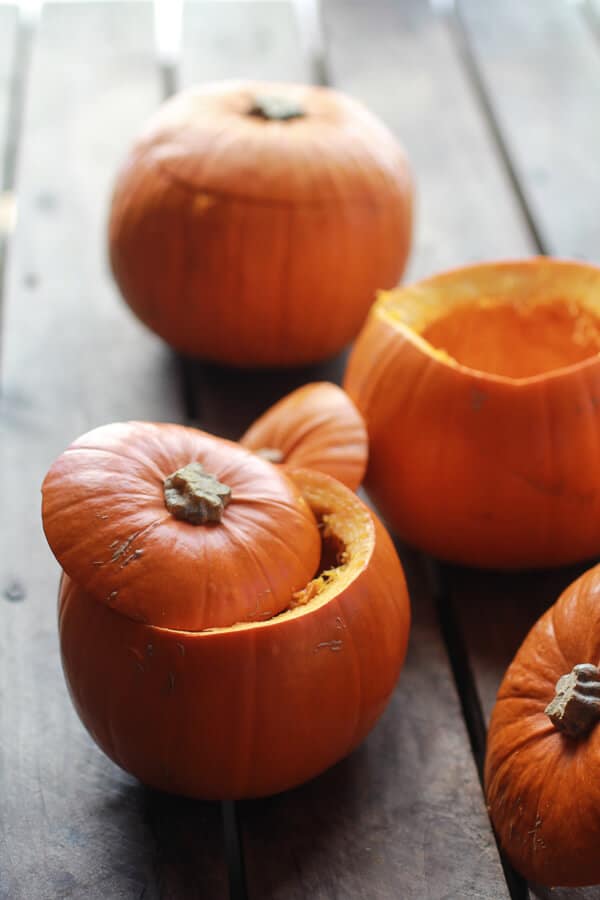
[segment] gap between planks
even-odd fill
[[[501,164],[505,172],[530,236],[533,245],[539,254],[548,255],[548,247],[532,211],[528,203],[487,89],[461,12],[461,0],[456,0],[450,10],[442,13],[455,46],[482,117],[487,126]]]

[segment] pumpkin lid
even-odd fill
[[[343,389],[330,382],[318,382],[305,385],[284,397],[257,419],[241,438],[240,443],[274,462],[321,471],[334,477],[352,489],[358,488],[364,476],[368,454],[368,438],[365,422],[353,402]]]
[[[152,625],[194,631],[268,618],[289,607],[291,594],[303,588],[317,571],[320,555],[320,537],[316,522],[299,489],[279,469],[236,444],[180,425],[130,422],[102,426],[80,437],[53,464],[43,484],[43,522],[47,540],[64,571],[87,592],[126,616]]]
[[[148,162],[156,164],[175,181],[192,190],[227,196],[238,196],[263,202],[316,204],[326,201],[345,203],[364,197],[372,203],[373,179],[379,179],[381,190],[408,190],[409,175],[404,151],[389,129],[360,102],[336,90],[311,85],[232,80],[196,86],[174,96],[158,109],[140,136],[134,152]]]

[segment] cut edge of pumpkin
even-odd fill
[[[371,513],[362,501],[348,488],[332,477],[320,472],[306,469],[296,469],[286,473],[300,488],[318,523],[322,541],[321,559],[317,572],[304,588],[291,594],[289,607],[266,619],[237,622],[230,626],[210,627],[196,631],[144,623],[145,628],[166,633],[199,637],[237,632],[259,628],[275,627],[281,623],[310,614],[332,601],[360,576],[367,566],[375,548],[375,528]]]
[[[516,386],[562,376],[597,363],[600,357],[600,267],[574,261],[534,257],[529,259],[487,263],[451,270],[408,286],[379,292],[374,309],[374,315],[401,333],[422,352],[442,365],[488,380]],[[427,332],[449,316],[475,307],[485,310],[497,310],[502,307],[511,307],[520,315],[526,316],[543,307],[554,307],[561,304],[571,313],[575,331],[573,344],[587,341],[597,346],[580,359],[551,367],[537,373],[518,376],[499,373],[463,362],[442,346],[438,346],[427,338]],[[595,333],[591,335],[588,327],[590,317],[594,319]]]

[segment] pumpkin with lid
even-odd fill
[[[369,436],[369,462],[365,486],[386,520],[402,538],[438,557],[475,566],[517,568],[564,564],[589,558],[600,551],[600,268],[582,263],[536,258],[520,261],[482,264],[455,270],[380,296],[351,355],[343,384],[365,419]]]
[[[553,606],[535,624],[511,663],[499,690],[490,725],[485,766],[485,787],[490,815],[502,847],[513,866],[529,880],[548,886],[579,886],[600,884],[600,657],[600,566],[595,566],[569,586]]]
[[[357,334],[378,289],[394,286],[400,277],[409,251],[412,215],[412,185],[405,154],[391,132],[359,102],[333,89],[304,85],[246,81],[227,81],[198,86],[173,97],[156,112],[129,153],[117,177],[110,214],[109,247],[113,271],[123,296],[137,316],[174,348],[185,353],[236,366],[287,366],[311,363],[335,354]]]
[[[59,626],[63,669],[76,710],[94,739],[115,762],[147,784],[171,792],[206,798],[257,796],[280,791],[311,778],[350,752],[366,735],[386,705],[403,662],[408,637],[409,609],[403,571],[388,535],[370,511],[345,487],[323,473],[279,468],[238,445],[183,426],[134,422],[101,427],[79,438],[52,466],[43,485],[43,515],[45,534],[64,571],[59,596]]]

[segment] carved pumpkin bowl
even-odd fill
[[[513,568],[559,565],[589,558],[600,551],[600,268],[580,263],[536,258],[522,261],[485,264],[459,269],[381,295],[356,343],[346,373],[345,388],[365,418],[369,435],[369,462],[365,485],[383,516],[401,537],[438,557],[475,566]]]
[[[52,466],[43,486],[43,517],[46,536],[63,569],[59,601],[59,631],[64,672],[75,707],[96,743],[120,766],[156,788],[197,797],[232,798],[273,794],[313,777],[349,753],[371,729],[389,699],[405,656],[409,625],[409,606],[403,571],[389,536],[370,510],[346,487],[325,473],[276,466],[238,445],[189,428],[138,422],[105,426],[80,437]]]

